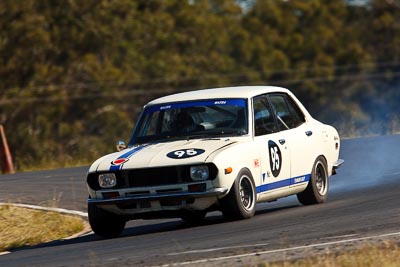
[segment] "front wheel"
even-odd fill
[[[325,158],[321,156],[319,156],[314,163],[311,175],[311,178],[307,187],[303,192],[297,194],[297,197],[300,203],[304,205],[308,205],[321,203],[326,202],[328,194],[329,183],[328,180],[327,164]]]
[[[248,169],[242,169],[239,173],[230,191],[227,196],[222,199],[220,203],[222,212],[225,218],[229,220],[235,220],[251,218],[255,213],[256,195],[254,182],[251,174]]]
[[[88,213],[89,223],[94,233],[99,236],[105,238],[111,238],[119,236],[125,227],[126,221],[119,216],[109,212],[100,208],[95,205],[88,203]]]

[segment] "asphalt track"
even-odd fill
[[[187,266],[240,266],[244,264],[253,264],[259,261],[268,261],[298,257],[319,252],[327,248],[341,250],[346,249],[357,243],[380,243],[389,238],[400,239],[400,135],[342,140],[341,158],[345,159],[345,163],[336,176],[331,177],[328,203],[319,205],[301,206],[295,197],[284,198],[275,202],[258,205],[256,216],[249,220],[226,222],[218,212],[208,214],[206,223],[191,228],[178,219],[139,221],[130,222],[120,238],[109,240],[101,240],[92,234],[65,241],[58,241],[47,244],[19,249],[0,257],[0,266]],[[0,175],[0,202],[12,202],[57,207],[85,211],[87,194],[84,179],[87,167],[69,169]]]

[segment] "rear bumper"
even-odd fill
[[[336,174],[336,170],[344,163],[344,160],[343,159],[339,159],[333,164],[332,171],[332,175],[335,175]]]

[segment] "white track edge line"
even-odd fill
[[[214,262],[218,261],[244,257],[269,254],[279,252],[291,251],[295,250],[302,249],[317,247],[322,247],[332,245],[347,243],[366,240],[371,239],[387,237],[393,236],[400,235],[400,232],[396,232],[394,233],[390,233],[378,235],[349,239],[329,242],[319,243],[288,248],[284,248],[280,249],[270,250],[256,252],[227,256],[223,257],[209,258],[199,260],[182,262],[168,264],[160,265],[158,266],[162,267],[177,266],[181,266],[195,264],[210,262]]]
[[[171,253],[167,254],[168,256],[172,256],[186,254],[204,253],[208,252],[212,252],[222,250],[232,249],[237,248],[243,248],[261,246],[265,246],[269,244],[270,243],[262,243],[258,244],[253,244],[245,245],[231,246],[215,248],[205,249],[194,250],[181,252]]]
[[[73,210],[71,210],[60,208],[45,207],[41,206],[27,204],[9,203],[0,203],[0,206],[4,206],[8,205],[13,206],[24,208],[40,210],[48,211],[52,211],[66,214],[75,215],[87,218],[88,216],[88,214],[84,212]]]
[[[84,212],[59,208],[55,208],[47,207],[40,206],[27,204],[13,203],[0,203],[0,206],[8,206],[6,205],[30,209],[48,211],[52,211],[61,213],[66,214],[80,216],[86,218],[88,218],[88,214]],[[85,224],[83,229],[81,232],[71,236],[61,239],[62,240],[66,240],[80,236],[84,236],[90,234],[92,230],[84,229],[87,228]],[[8,251],[3,251],[5,252],[0,252],[0,256],[12,253]]]

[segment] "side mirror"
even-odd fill
[[[127,148],[127,147],[124,141],[118,141],[116,145],[117,151],[121,151]]]

